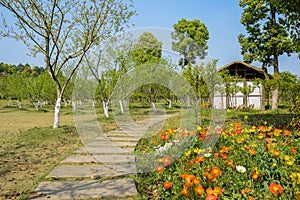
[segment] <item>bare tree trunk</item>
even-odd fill
[[[151,104],[153,108],[154,112],[158,111],[157,110],[155,103],[152,101],[151,100]]]
[[[171,108],[172,106],[172,100],[170,98],[169,102],[169,106],[167,107]]]
[[[271,94],[272,92],[272,110],[279,108],[278,107],[278,98],[279,88],[277,87],[273,89],[272,88]]]
[[[61,101],[61,97],[58,97],[56,101],[55,109],[54,118],[53,128],[57,128],[59,127],[60,117]]]
[[[124,113],[124,109],[122,100],[120,98],[119,102],[120,108],[122,115]]]
[[[109,111],[108,113],[109,107],[109,106],[108,102],[103,101],[102,104],[103,102],[103,108],[105,117],[108,118],[109,116]]]
[[[33,101],[33,104],[37,112],[39,109],[39,103],[37,101]]]

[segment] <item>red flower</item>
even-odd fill
[[[269,186],[269,188],[270,192],[274,194],[278,194],[282,193],[283,189],[281,185],[275,183],[271,183]]]
[[[169,182],[164,182],[163,186],[164,186],[165,189],[170,189],[172,186],[173,185]]]
[[[217,200],[218,198],[216,196],[212,195],[208,195],[206,198],[206,200]]]

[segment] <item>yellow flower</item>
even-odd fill
[[[193,149],[194,152],[198,154],[202,153],[201,152],[201,149],[200,149],[197,147]]]
[[[200,131],[202,130],[202,127],[201,126],[197,126],[197,130]]]
[[[272,165],[272,167],[276,167],[278,165],[274,162]]]
[[[300,184],[300,173],[293,172],[290,176],[290,177],[294,183],[295,182],[297,183],[295,184]]]
[[[245,142],[245,138],[244,137],[241,137],[237,138],[237,143],[241,144],[241,143]]]
[[[264,122],[263,122],[265,126],[267,123],[265,120]]]
[[[248,115],[245,115],[244,118],[246,121],[248,119]]]
[[[294,159],[292,156],[290,160],[285,163],[288,165],[293,165],[295,161],[295,157]]]
[[[229,109],[226,110],[227,113],[231,113],[231,110]]]
[[[274,132],[274,136],[279,137],[277,136],[281,136],[280,135],[282,131],[283,130],[277,129],[275,129]]]
[[[185,155],[186,157],[190,156],[191,152],[190,150],[189,150],[185,152]]]

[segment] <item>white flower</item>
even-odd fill
[[[204,153],[204,155],[203,153],[204,157],[210,157],[211,155],[211,153]]]
[[[237,165],[236,168],[237,171],[241,173],[244,173],[246,170],[247,169],[243,166]]]

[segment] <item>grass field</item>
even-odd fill
[[[0,199],[26,199],[38,184],[47,174],[52,169],[64,158],[81,145],[81,141],[74,126],[72,108],[62,108],[61,115],[61,127],[55,130],[51,128],[53,120],[53,105],[37,111],[29,104],[24,103],[24,108],[20,109],[15,105],[8,107],[5,101],[0,101],[0,121],[1,119],[0,133]],[[248,122],[262,120],[266,120],[267,114],[269,119],[282,124],[283,127],[289,121],[291,117],[287,112],[283,111],[279,114],[268,111],[263,113],[249,110],[251,111],[227,112],[227,119],[243,119],[246,114],[248,117]],[[149,118],[150,108],[137,104],[131,104],[130,109],[130,117],[134,120],[139,120]],[[99,123],[103,131],[108,131],[116,128],[117,125],[113,117],[105,118],[101,111],[102,109],[99,104],[97,108],[97,115]],[[165,123],[164,129],[173,127],[176,128],[182,116],[179,115],[169,120]],[[202,119],[206,125],[209,121],[209,114],[207,110],[203,110],[205,114]],[[166,109],[167,113],[172,113],[180,111],[178,107],[170,109]]]

